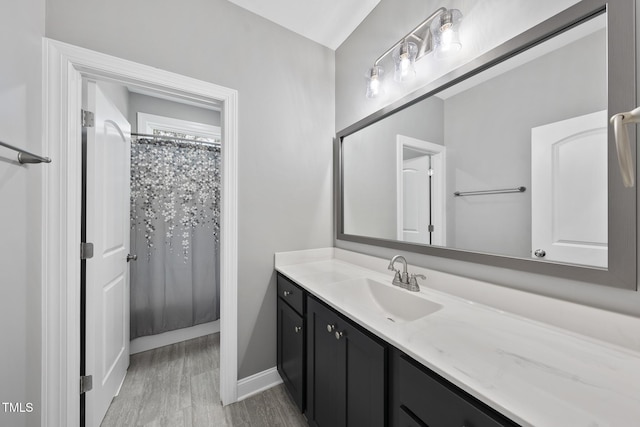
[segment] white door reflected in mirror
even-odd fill
[[[607,143],[607,110],[597,112],[533,128],[532,137],[532,257],[553,261],[607,268],[608,256]]]
[[[397,149],[397,239],[405,242],[445,246],[446,235],[445,218],[446,207],[444,182],[446,158],[446,148],[442,145],[402,135],[396,135]]]

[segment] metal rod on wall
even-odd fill
[[[527,187],[521,186],[516,188],[500,189],[490,190],[468,191],[462,192],[458,191],[454,192],[454,196],[467,196],[478,195],[501,194],[512,193],[525,192]]]
[[[147,134],[141,133],[133,133],[132,131],[131,136],[135,137],[139,139],[151,139],[160,140],[165,139],[194,144],[198,144],[216,146],[221,146],[220,142],[203,141],[170,136],[158,135]]]
[[[29,163],[34,164],[43,163],[50,163],[51,159],[47,157],[43,157],[29,152],[1,141],[0,140],[0,145],[10,149],[18,152],[17,159],[20,164],[25,164]]]

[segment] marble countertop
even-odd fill
[[[416,298],[425,298],[442,306],[438,311],[416,320],[397,323],[374,315],[352,298],[345,298],[339,291],[340,282],[361,278],[368,278],[390,285],[393,275],[322,254],[303,251],[298,253],[276,254],[276,269],[330,306],[467,392],[521,425],[541,427],[598,426],[640,426],[640,353],[496,309],[422,286]]]

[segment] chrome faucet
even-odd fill
[[[427,279],[424,275],[420,274],[413,274],[409,275],[407,268],[407,263],[405,258],[400,255],[395,255],[391,260],[388,269],[392,271],[395,271],[395,275],[392,284],[411,291],[416,292],[420,291],[419,285],[417,282],[417,278]],[[402,263],[403,269],[402,273],[394,267],[396,261],[400,261]]]
[[[402,284],[408,284],[408,276],[407,263],[405,258],[400,255],[395,255],[391,260],[388,269],[392,271],[395,271],[395,275],[392,283],[395,285],[402,286]],[[399,260],[403,266],[403,271],[401,275],[399,270],[396,270],[394,266],[395,262]]]

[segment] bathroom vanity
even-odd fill
[[[295,284],[284,275],[278,273],[278,369],[289,392],[297,406],[305,412],[311,424],[317,426],[365,426],[376,427],[393,426],[465,425],[494,427],[516,425],[383,340],[375,336]]]
[[[278,277],[278,369],[291,395],[313,426],[537,426],[632,426],[640,417],[640,353],[435,290],[429,286],[429,281],[469,281],[470,286],[477,282],[451,275],[409,266],[410,271],[427,276],[419,292],[411,292],[392,285],[393,275],[385,270],[389,261],[338,249],[326,249],[276,254]]]

